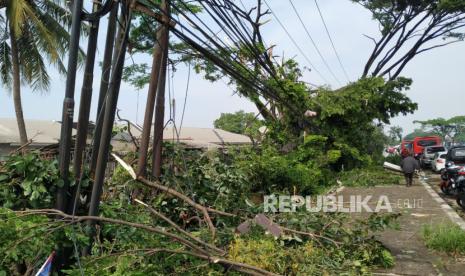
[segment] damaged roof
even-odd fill
[[[59,141],[60,134],[61,128],[61,123],[57,121],[37,120],[26,120],[26,128],[28,139],[32,139],[33,143],[32,144],[46,145],[56,143]],[[0,143],[6,144],[19,145],[20,141],[16,119],[10,119],[0,118]],[[73,130],[73,134],[76,132]]]
[[[180,131],[179,136],[179,142],[191,147],[198,148],[218,148],[224,145],[245,145],[253,143],[248,136],[233,133],[219,129],[209,128],[183,127]],[[59,121],[36,120],[26,120],[26,127],[28,138],[33,140],[32,144],[45,145],[56,143],[60,140],[61,124]],[[0,118],[0,143],[6,144],[19,145],[20,143],[16,119],[8,119]],[[172,127],[167,127],[163,134],[164,141],[178,141],[176,133]],[[121,133],[112,138],[115,140],[126,142],[131,142],[130,136],[126,133]],[[131,132],[138,140],[141,135],[141,131],[131,126]],[[77,132],[73,129],[73,135]]]

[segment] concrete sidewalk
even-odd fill
[[[413,187],[407,187],[400,185],[363,188],[347,188],[338,194],[343,196],[346,201],[351,195],[373,196],[368,205],[374,209],[380,196],[387,196],[394,212],[403,214],[398,220],[399,224],[399,229],[389,229],[377,235],[378,239],[389,248],[396,259],[396,264],[392,269],[376,271],[373,275],[465,275],[465,260],[460,260],[442,253],[433,252],[426,247],[421,236],[421,229],[423,225],[440,223],[451,219],[446,213],[447,209],[438,202],[417,178]],[[367,213],[354,214],[355,217],[368,215]]]

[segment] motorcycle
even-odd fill
[[[451,195],[453,194],[458,195],[461,189],[464,189],[464,195],[465,193],[465,167],[456,165],[450,161],[446,163],[445,168],[441,172],[441,176],[442,182],[441,180],[440,188],[443,193],[447,195]],[[465,196],[464,198],[464,206],[465,204]],[[462,207],[461,203],[458,204]]]
[[[459,206],[464,210],[465,210],[465,176],[461,175],[457,180],[457,196],[456,201]]]
[[[456,193],[457,193],[456,197],[456,201],[459,206],[464,210],[465,210],[465,167],[462,167],[458,173],[458,175],[456,179],[455,180]]]

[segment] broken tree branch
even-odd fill
[[[128,226],[144,230],[162,235],[172,239],[192,249],[194,252],[169,249],[150,249],[154,252],[166,252],[176,254],[186,254],[206,260],[213,264],[221,264],[226,265],[237,271],[249,274],[250,275],[278,275],[268,271],[254,266],[243,263],[241,263],[218,257],[199,247],[187,240],[179,236],[163,230],[157,227],[153,227],[143,224],[135,223],[111,218],[92,216],[77,216],[69,215],[61,211],[54,209],[34,209],[36,210],[16,211],[14,212],[23,215],[51,215],[57,217],[61,217],[63,222],[68,224],[72,223],[73,224],[90,220]]]
[[[165,221],[173,227],[178,231],[195,241],[203,246],[213,250],[222,255],[225,255],[226,253],[225,251],[196,237],[191,234],[183,229],[178,225],[174,222],[164,215],[160,213],[150,206],[142,201],[138,199],[134,199],[134,201],[142,205],[148,209],[151,213]]]
[[[212,237],[214,239],[216,234],[216,230],[212,222],[208,212],[207,208],[197,203],[193,200],[185,195],[177,191],[162,184],[158,181],[150,181],[145,178],[141,176],[137,177],[134,169],[120,158],[116,158],[117,156],[116,154],[112,153],[116,160],[124,167],[133,178],[133,179],[138,181],[146,186],[168,193],[182,200],[190,205],[202,213],[207,224],[209,226]]]

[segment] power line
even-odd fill
[[[328,37],[331,43],[332,48],[338,60],[340,66],[348,82],[349,81],[350,83],[350,79],[339,55],[337,50],[336,49],[335,44],[331,36],[328,28],[324,18],[321,10],[317,1],[318,0],[314,0],[316,6],[319,14],[324,26]]]
[[[203,30],[202,28],[186,15],[184,11],[173,5],[173,8],[177,10],[184,18],[186,18],[194,29],[201,33],[204,38],[200,37],[191,30],[183,26],[183,24],[175,19],[171,18],[183,30],[188,33],[181,32],[176,28],[172,29],[173,34],[191,46],[205,57],[213,61],[214,63],[239,82],[251,88],[255,88],[263,94],[261,95],[268,95],[276,100],[277,100],[281,97],[265,83],[258,78],[252,71],[243,64],[242,64],[238,55],[234,54],[228,57],[227,55],[218,55],[218,51],[225,53],[229,52],[224,48]],[[212,32],[206,23],[201,20],[195,13],[191,13],[208,31]],[[223,25],[219,22],[217,24],[222,27],[223,31],[227,29],[237,31],[237,27]],[[196,40],[203,44],[204,39],[208,39],[216,48],[211,45],[205,45],[207,48],[202,47]],[[236,67],[244,69],[247,74],[239,73]],[[228,35],[234,43],[238,43],[235,38],[228,34]],[[220,15],[221,20],[225,20],[223,15]],[[188,10],[188,7],[181,1],[180,3],[184,5]],[[250,45],[250,41],[243,44]],[[261,57],[257,57],[257,59],[261,59]],[[224,42],[220,40],[223,44]]]
[[[328,64],[311,35],[308,29],[303,21],[292,0],[288,0],[291,5],[295,13],[299,20],[307,35],[318,54],[322,60],[325,66],[336,81],[340,84],[342,84],[341,83]]]
[[[178,2],[186,8],[186,10],[182,9],[176,5],[172,5],[173,9],[183,17],[192,28],[187,28],[182,22],[171,16],[171,20],[175,22],[177,27],[171,29],[172,33],[182,41],[189,45],[201,56],[209,60],[238,83],[256,92],[258,95],[270,98],[277,101],[282,101],[283,97],[275,87],[272,87],[263,79],[268,77],[262,72],[256,72],[243,63],[238,53],[229,51],[230,46],[223,47],[224,41],[217,41],[210,35],[215,33],[210,28],[211,24],[207,24],[195,13],[191,11],[184,1]],[[216,3],[216,0],[206,0],[201,2],[202,6],[209,6],[204,10],[207,10],[211,18],[226,34],[232,41],[236,45],[246,48],[257,60],[259,65],[273,77],[278,80],[279,78],[274,71],[274,67],[266,60],[269,57],[253,43],[250,36],[244,28],[246,28],[242,21],[245,19],[251,23],[250,14],[241,10],[228,1],[228,6]],[[299,112],[294,106],[284,103],[294,112]],[[210,41],[212,45],[203,43],[206,40]],[[279,81],[280,89],[285,90]],[[190,11],[188,16],[186,11]]]
[[[187,77],[185,93],[183,106],[182,111],[182,113],[179,128],[179,132],[181,131],[184,119],[184,117],[186,109],[188,95],[190,83],[191,71],[191,64],[189,61],[188,69],[188,73]]]
[[[271,8],[267,1],[265,0],[264,1],[264,2],[270,11],[273,16],[277,21],[281,27],[285,32],[291,41],[298,50],[306,60],[315,72],[327,83],[329,83],[328,81],[321,73],[313,64],[307,56],[303,51],[295,40],[291,35],[284,25]]]

